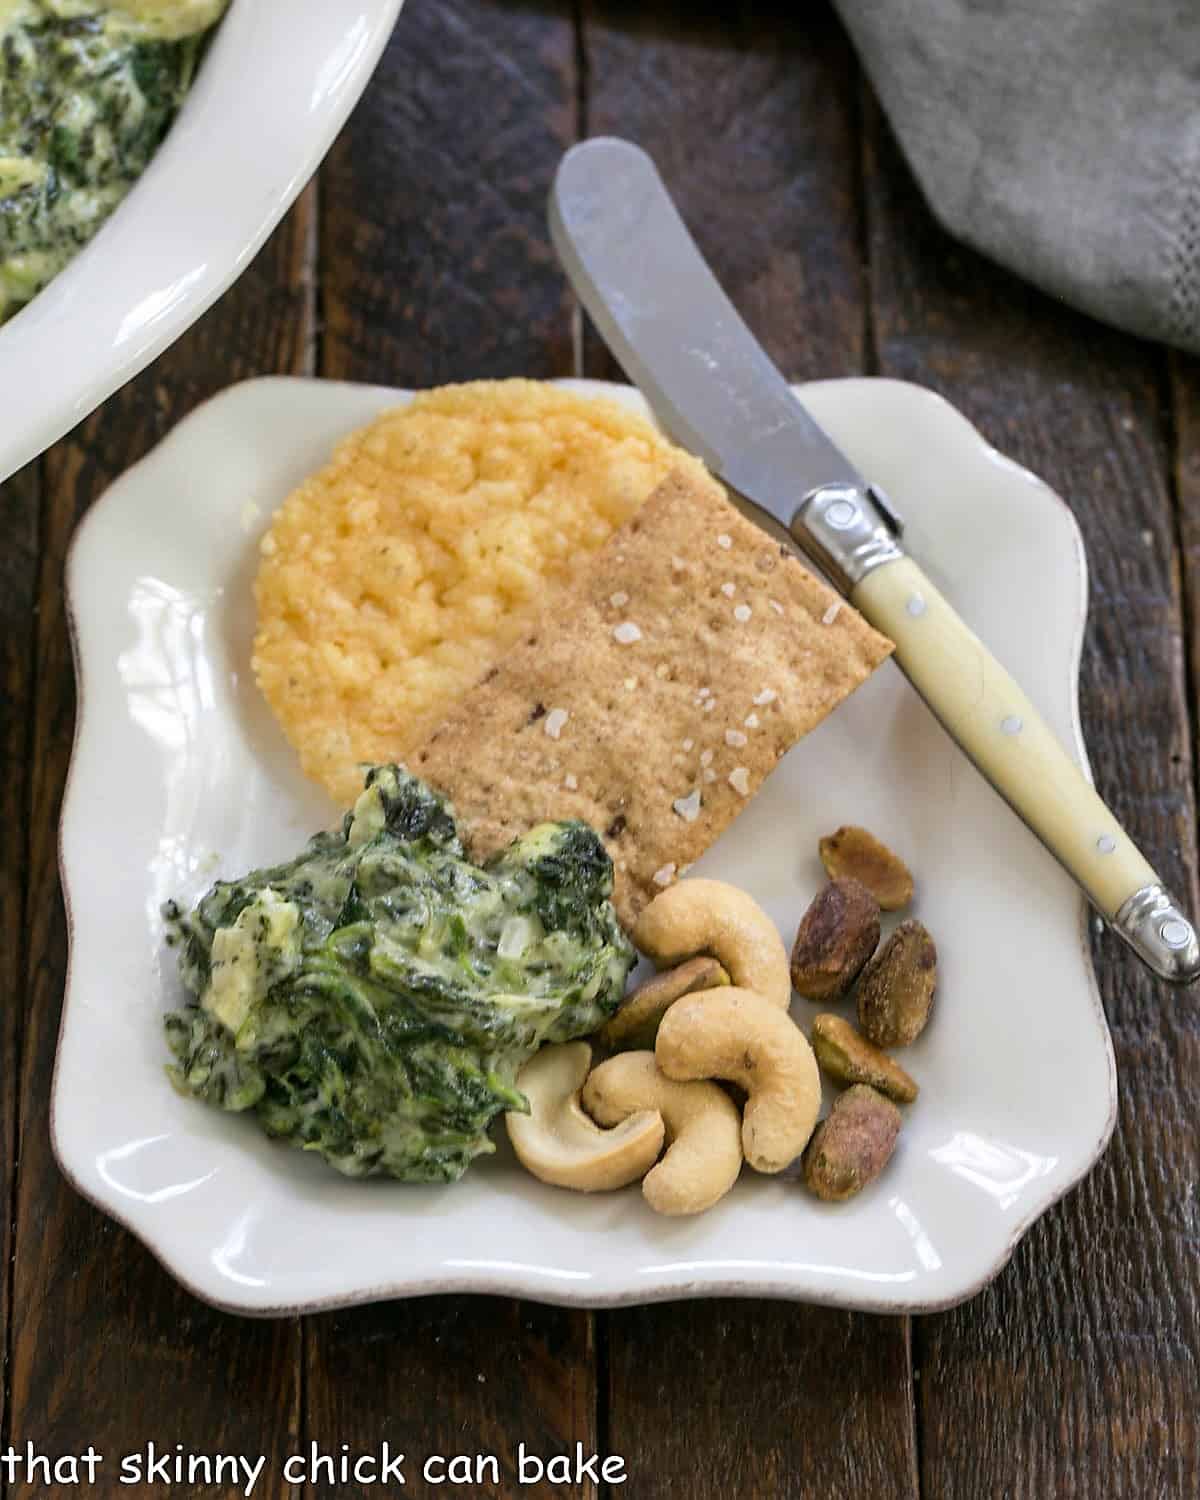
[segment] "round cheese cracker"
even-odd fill
[[[307,773],[348,806],[361,788],[361,763],[401,760],[517,639],[550,590],[568,582],[672,469],[700,469],[699,461],[668,443],[648,422],[612,401],[584,397],[564,387],[526,380],[476,382],[430,390],[343,440],[330,462],[285,500],[263,539],[255,592],[259,618],[252,664],[259,685]]]

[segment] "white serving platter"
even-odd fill
[[[126,1225],[200,1298],[243,1313],[278,1314],[400,1296],[469,1289],[589,1307],[708,1295],[769,1295],[886,1312],[940,1308],[971,1295],[1002,1267],[1024,1230],[1096,1161],[1113,1127],[1116,1093],[1111,1045],[1087,953],[1085,904],[1067,877],[949,741],[891,663],[788,755],[751,806],[694,869],[745,886],[774,916],[788,940],[821,879],[816,838],[844,821],[865,824],[906,856],[920,883],[916,911],[938,940],[941,980],[933,1022],[902,1060],[922,1085],[886,1175],[847,1205],[822,1206],[795,1181],[744,1176],[717,1209],[689,1221],[656,1218],[635,1189],[591,1198],[543,1186],[518,1168],[504,1144],[452,1188],[344,1181],[315,1158],[269,1143],[253,1124],[176,1095],[167,1081],[160,1015],[181,997],[158,909],[169,895],[192,901],[215,879],[288,855],[339,811],[302,777],[249,672],[256,543],[273,508],[340,438],[406,393],[369,387],[270,378],[234,387],[198,410],[108,492],[79,527],[66,575],[82,699],[62,823],[61,859],[71,921],[71,957],[53,1094],[52,1136],[62,1168],[81,1193]],[[1075,697],[1086,597],[1085,555],[1070,511],[1040,481],[990,448],[959,413],[929,391],[899,382],[859,379],[803,386],[811,411],[905,513],[912,550],[1084,764]],[[642,406],[631,389],[573,383]]]
[[[403,0],[231,0],[184,106],[158,152],[127,197],[90,243],[48,287],[0,329],[0,482],[55,441],[169,346],[240,276],[317,167],[365,88],[396,21]]]

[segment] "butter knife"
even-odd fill
[[[608,345],[673,439],[699,456],[730,489],[785,529],[859,611],[895,644],[895,660],[950,735],[1083,890],[1093,905],[1155,975],[1183,984],[1200,977],[1200,945],[1193,925],[1022,691],[903,548],[901,522],[883,493],[860,474],[803,407],[736,311],[699,252],[650,157],[634,144],[614,138],[594,138],[568,150],[558,169],[550,200],[551,237],[574,288]]]

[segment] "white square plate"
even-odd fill
[[[656,1218],[635,1189],[591,1198],[540,1185],[502,1148],[451,1188],[344,1181],[313,1157],[267,1142],[252,1121],[207,1109],[170,1088],[160,1017],[182,994],[158,910],[169,895],[191,902],[216,878],[289,855],[339,811],[303,779],[249,672],[256,543],[271,511],[342,435],[406,394],[367,387],[272,379],[237,386],[201,408],[109,491],[82,523],[67,565],[81,693],[79,727],[62,822],[62,860],[73,942],[53,1098],[53,1140],[62,1168],[82,1193],[128,1226],[196,1295],[239,1312],[276,1313],[453,1289],[507,1293],[553,1302],[602,1305],[717,1294],[773,1295],[878,1310],[932,1309],[969,1296],[1002,1266],[1027,1225],[1085,1172],[1106,1145],[1115,1114],[1112,1049],[1087,956],[1084,904],[1067,877],[958,752],[891,663],[786,757],[756,800],[695,868],[748,888],[790,936],[821,880],[816,838],[844,821],[864,824],[905,854],[919,881],[917,912],[939,942],[941,979],[933,1023],[903,1059],[923,1087],[885,1176],[849,1204],[825,1207],[793,1181],[744,1176],[713,1212],[685,1221]],[[1084,552],[1069,510],[1039,481],[989,448],[963,417],[930,392],[895,381],[845,380],[802,387],[804,401],[861,468],[884,486],[906,517],[912,549],[1082,762],[1075,693],[1086,596]],[[629,388],[574,384],[642,406]]]

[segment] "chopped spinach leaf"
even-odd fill
[[[0,323],[19,309],[47,284],[95,234],[149,164],[178,112],[194,78],[214,19],[220,16],[220,0],[201,10],[191,32],[156,35],[153,26],[140,28],[105,0],[96,0],[91,14],[65,15],[47,0],[21,0],[6,10],[7,23],[0,38]]]
[[[179,1089],[227,1111],[252,1111],[267,1134],[312,1151],[348,1176],[387,1174],[408,1181],[457,1181],[474,1157],[494,1150],[486,1132],[498,1112],[528,1107],[514,1083],[521,1064],[544,1042],[569,1040],[596,1030],[618,1005],[634,955],[612,909],[612,865],[597,834],[579,822],[541,824],[483,868],[466,859],[450,806],[416,778],[392,765],[372,768],[362,795],[338,831],[318,833],[295,860],[215,884],[190,913],[172,901],[163,912],[191,1003],[165,1018],[173,1080]]]

